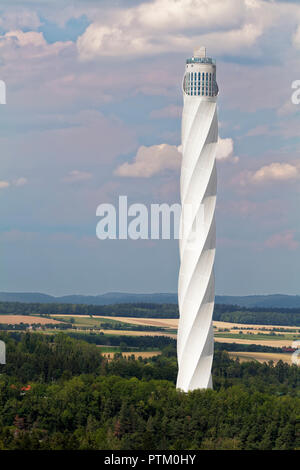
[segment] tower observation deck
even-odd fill
[[[186,60],[186,69],[183,82],[183,89],[186,94],[193,96],[217,96],[218,92],[218,88],[216,80],[216,66],[215,62],[212,58],[206,57],[206,49],[203,47],[195,50],[193,57]]]

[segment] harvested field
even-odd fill
[[[267,335],[270,334],[270,337],[275,336],[286,335],[290,335],[297,334],[297,329],[296,332],[292,330],[291,330],[283,332],[271,332],[267,330],[259,329],[240,329],[242,330],[236,329],[229,329],[229,331],[223,332],[222,329],[214,329],[215,333],[224,334],[228,333],[235,334],[239,334],[239,330],[240,331],[244,334],[260,335],[261,334]],[[273,334],[271,336],[270,332],[271,333]]]
[[[216,334],[219,328],[226,328],[231,330],[231,332],[237,334],[239,330],[232,330],[233,327],[247,328],[247,330],[241,330],[245,333],[250,332],[254,333],[252,338],[242,339],[244,338],[228,338],[221,336],[215,337],[216,342],[226,343],[249,344],[255,344],[275,347],[292,346],[293,338],[283,338],[277,339],[273,337],[255,338],[256,334],[262,333],[266,333],[263,328],[271,329],[272,327],[288,329],[292,334],[295,330],[299,330],[299,327],[271,325],[258,325],[252,324],[250,325],[226,322],[215,321],[214,324]],[[131,336],[167,336],[176,339],[177,335],[173,332],[168,332],[168,329],[176,329],[178,324],[178,319],[169,319],[164,318],[160,319],[146,318],[122,317],[118,316],[108,316],[94,315],[94,319],[112,320],[137,325],[158,326],[166,329],[165,332],[159,332],[120,330],[105,330],[105,334]],[[85,315],[72,315],[75,319],[78,317],[88,317]],[[67,316],[62,314],[60,315],[55,315],[56,318]],[[247,326],[254,329],[252,330],[248,330]]]
[[[266,362],[272,361],[275,363],[279,362],[281,360],[286,363],[290,365],[292,364],[292,355],[290,354],[271,353],[257,352],[228,352],[229,356],[234,359],[238,357],[240,360],[240,362],[247,362],[253,360],[255,360],[261,363]]]
[[[121,317],[101,317],[104,318],[108,319],[110,318],[117,321],[122,321],[126,323],[129,323],[137,325],[150,326],[154,326],[168,328],[173,328],[171,329],[177,328],[178,324],[178,319],[159,319],[143,318]]]
[[[178,319],[162,318],[141,318],[131,317],[111,316],[93,315],[93,318],[112,320],[139,325],[155,326],[174,329],[178,328]],[[231,330],[234,327],[241,328],[249,328],[263,332],[263,328],[269,329],[274,328],[281,328],[291,330],[291,334],[295,330],[299,330],[300,328],[291,326],[275,325],[267,325],[245,324],[218,321],[214,321],[213,324],[216,328],[226,328]],[[72,315],[56,314],[51,317],[83,317],[87,318],[87,315]],[[239,330],[233,330],[233,332],[237,332]]]
[[[111,316],[107,316],[93,315],[93,318],[97,319],[101,319],[113,320],[136,325],[156,326],[160,327],[171,328],[177,328],[178,323],[178,319],[167,319],[139,318],[131,317]],[[60,314],[56,314],[52,317],[67,317],[67,315]],[[88,317],[85,315],[68,315],[71,317]]]
[[[225,328],[232,329],[233,327],[244,328],[249,328],[254,329],[261,330],[264,328],[268,329],[275,328],[279,328],[288,329],[292,331],[293,330],[299,330],[300,328],[296,326],[292,326],[274,325],[267,325],[247,324],[243,324],[227,322],[219,321],[214,321],[212,324],[218,328]]]
[[[0,315],[0,324],[19,324],[21,323],[33,325],[34,324],[58,324],[61,322],[60,321],[47,318],[37,317],[37,316],[15,315]]]
[[[262,340],[263,339],[258,340],[254,338],[250,340],[246,339],[225,338],[221,337],[215,337],[215,342],[226,343],[247,344],[256,344],[264,346],[280,347],[284,347],[284,346],[288,347],[292,345],[293,340],[268,340],[270,339]]]

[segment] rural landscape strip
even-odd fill
[[[97,337],[97,344],[102,354],[110,358],[115,354],[122,352],[127,357],[131,355],[144,358],[160,354],[166,340],[176,340],[178,319],[172,318],[156,317],[160,308],[162,312],[171,309],[165,305],[151,306],[150,310],[155,310],[155,318],[149,317],[149,307],[139,306],[140,317],[129,315],[128,311],[129,305],[126,305],[127,316],[117,315],[70,314],[69,309],[62,305],[51,306],[52,314],[42,314],[43,310],[47,310],[46,304],[35,304],[30,309],[27,304],[18,305],[16,309],[17,313],[4,313],[13,306],[7,306],[8,302],[0,302],[0,330],[13,331],[28,331],[32,333],[40,332],[53,334],[60,330],[69,335],[81,335],[84,340],[89,334],[92,338]],[[298,320],[300,313],[293,313],[297,318],[296,325],[245,323],[238,323],[215,320],[214,325],[215,348],[219,345],[225,345],[231,357],[249,361],[255,360],[260,362],[269,361],[291,363],[291,356],[294,351],[292,347],[293,341],[300,339],[300,329]],[[257,312],[247,311],[243,313],[245,317]],[[259,347],[270,348],[273,351],[260,351]],[[113,311],[118,311],[121,306],[113,305]],[[136,313],[137,305],[132,303],[132,310]],[[226,313],[230,315],[230,308],[226,307]],[[233,312],[240,312],[234,305]],[[273,317],[274,312],[269,312],[269,317]],[[135,337],[141,340],[138,344],[134,338]],[[177,306],[172,306],[175,314]],[[21,315],[23,305],[25,314]],[[236,351],[237,346],[243,351]],[[263,319],[267,318],[264,312]],[[258,351],[253,351],[254,346]]]

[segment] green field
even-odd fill
[[[101,353],[114,353],[119,352],[119,353],[121,352],[120,347],[110,346],[98,346]],[[131,347],[130,349],[132,349]]]
[[[146,325],[139,325],[108,318],[103,318],[71,316],[51,316],[51,318],[65,322],[77,327],[90,328],[100,328],[105,329],[105,325],[111,325],[111,329],[116,329],[140,331],[162,331],[165,329]]]
[[[59,320],[70,323],[70,320],[74,319],[74,321],[73,325],[77,325],[89,327],[101,327],[102,324],[106,323],[117,324],[121,324],[125,326],[129,325],[123,322],[117,321],[112,319],[100,318],[83,317],[75,316],[73,317],[69,315],[67,316],[52,316],[50,317],[56,320]]]
[[[221,332],[219,333],[214,333],[215,338],[216,337],[229,338],[235,339],[256,340],[270,340],[274,341],[279,340],[287,340],[291,341],[294,340],[298,340],[300,339],[300,335],[298,334],[284,334],[280,335],[262,334],[245,334],[247,333],[240,334]]]
[[[78,327],[93,328],[101,328],[105,324],[110,324],[115,327],[120,326],[124,329],[129,330],[132,328],[136,328],[137,325],[111,319],[102,318],[80,317],[76,316],[72,317],[68,316],[58,317],[52,316],[51,318],[58,320],[64,321]],[[74,319],[74,322],[70,322],[71,319]]]

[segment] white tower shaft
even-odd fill
[[[180,268],[178,292],[180,317],[179,322],[177,347],[179,368],[177,382],[177,387],[185,391],[212,387],[211,371],[213,356],[213,332],[212,319],[214,304],[214,277],[213,270],[216,240],[215,219],[216,191],[217,187],[216,168],[215,160],[218,137],[218,124],[216,102],[216,97],[218,92],[215,76],[215,65],[207,59],[195,54],[194,58],[189,60],[195,61],[191,66],[187,65],[187,70],[184,80],[184,104],[182,120],[182,137],[183,157],[181,173],[181,200],[182,206],[180,252],[181,264]]]

